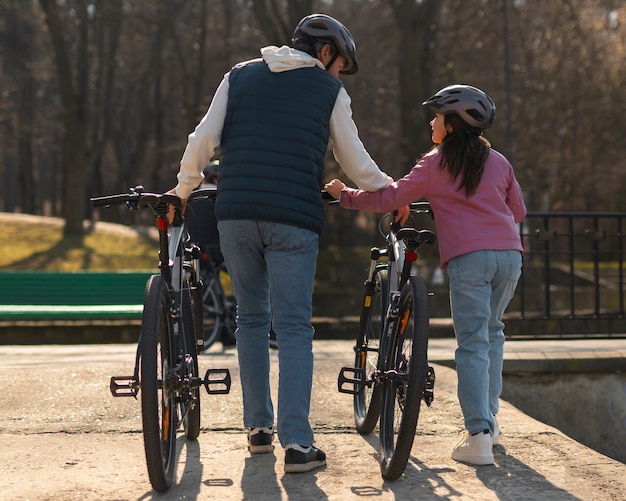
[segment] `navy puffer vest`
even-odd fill
[[[241,219],[276,222],[301,227],[319,233],[322,227],[324,212],[320,192],[323,180],[324,160],[330,135],[329,121],[342,82],[319,67],[307,67],[273,74],[263,60],[256,60],[247,64],[233,68],[230,73],[228,106],[221,141],[219,189],[216,205],[217,220]]]

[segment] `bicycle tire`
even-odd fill
[[[269,338],[270,338],[269,343],[269,348],[277,350],[278,348],[278,342],[276,336],[276,335],[273,329],[270,329]]]
[[[175,362],[171,344],[170,297],[165,280],[160,275],[154,275],[148,281],[145,292],[141,331],[141,361],[140,365],[141,389],[141,403],[144,445],[149,478],[154,489],[158,492],[166,492],[171,485],[174,477],[176,458],[176,410],[175,395],[167,393],[163,383],[169,369]]]
[[[419,415],[420,404],[424,394],[427,374],[427,351],[429,328],[428,292],[424,280],[420,277],[412,276],[403,288],[400,299],[398,316],[395,321],[392,333],[392,337],[387,359],[387,370],[397,371],[398,377],[386,378],[384,382],[380,422],[380,462],[382,478],[386,480],[394,480],[401,476],[405,469],[412,448]]]
[[[364,326],[364,332],[360,332],[356,342],[355,367],[364,370],[365,378],[370,379],[372,374],[378,367],[381,334],[387,307],[389,285],[388,280],[388,267],[384,265],[376,268],[373,278],[373,288],[369,297],[367,292],[362,308],[361,316],[365,315],[367,319]],[[354,386],[359,393],[355,393],[353,401],[355,424],[357,432],[364,435],[372,432],[377,424],[380,412],[382,389],[380,384],[373,382],[370,386],[364,385]]]
[[[202,278],[204,284],[202,293],[203,313],[203,328],[204,350],[206,350],[212,346],[217,339],[223,327],[225,314],[224,301],[224,294],[220,284],[218,272],[205,274]]]
[[[189,284],[184,282],[182,294],[182,315],[184,332],[184,336],[186,348],[185,353],[189,360],[186,360],[187,370],[187,376],[190,378],[199,376],[197,351],[196,346],[196,338],[194,317]],[[190,388],[190,394],[181,395],[180,410],[183,420],[183,426],[187,440],[197,440],[200,430],[200,402],[199,387],[195,388]]]

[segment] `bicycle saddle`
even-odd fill
[[[414,228],[409,227],[405,227],[398,230],[396,234],[397,237],[407,242],[407,246],[410,247],[412,242],[415,247],[417,247],[425,243],[428,244],[432,244],[435,242],[436,238],[435,234],[432,231],[424,229],[422,230],[418,230]]]

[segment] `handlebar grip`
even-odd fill
[[[90,198],[91,207],[104,207],[112,205],[120,205],[126,203],[129,199],[129,194],[121,194],[119,195],[115,195],[98,197]]]

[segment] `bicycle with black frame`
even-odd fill
[[[402,227],[389,212],[380,219],[378,227],[386,242],[385,248],[373,247],[370,252],[370,264],[364,292],[356,341],[354,366],[341,368],[338,380],[339,392],[352,394],[356,429],[363,435],[373,431],[380,416],[379,435],[380,444],[379,455],[382,478],[386,480],[396,480],[404,472],[413,444],[422,399],[429,407],[434,397],[435,371],[429,366],[427,352],[429,332],[429,294],[424,280],[412,272],[417,258],[417,249],[424,244],[433,244],[436,238],[432,230]],[[430,206],[426,201],[410,204],[411,215],[432,214]]]
[[[195,190],[192,194],[191,199],[186,208],[185,217],[188,231],[194,243],[200,247],[200,275],[203,285],[202,299],[203,307],[203,326],[204,350],[208,350],[219,338],[225,348],[235,346],[236,312],[236,303],[223,257],[220,250],[219,237],[215,215],[214,197],[196,197]],[[199,188],[200,191],[217,190],[216,186]]]
[[[231,380],[229,369],[208,369],[203,377],[199,376],[197,353],[204,350],[202,310],[202,284],[199,272],[200,249],[189,240],[181,207],[181,198],[171,194],[147,193],[142,186],[137,186],[122,194],[91,198],[91,207],[107,207],[113,205],[125,205],[130,212],[148,208],[154,212],[159,235],[159,273],[150,277],[145,288],[140,335],[136,352],[133,376],[112,376],[110,382],[110,391],[114,397],[136,397],[141,390],[141,408],[145,453],[150,482],[157,492],[166,492],[172,484],[176,468],[176,447],[177,431],[182,426],[187,440],[196,440],[200,430],[200,387],[204,386],[208,394],[226,394],[230,392]],[[215,189],[195,191],[189,198],[215,197]],[[168,220],[170,205],[176,208],[173,223]]]

